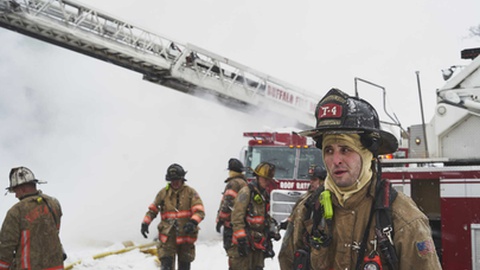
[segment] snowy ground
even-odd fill
[[[94,261],[93,256],[108,251],[112,251],[121,250],[124,246],[119,242],[105,248],[93,247],[76,247],[68,251],[68,258],[65,263],[66,266],[74,262],[81,261],[81,263],[74,266],[72,270],[88,270],[86,269],[108,270],[112,269],[119,270],[129,269],[148,270],[158,270],[159,266],[155,259],[155,257],[141,252],[137,249],[124,253],[116,255],[111,255]],[[215,240],[203,241],[196,244],[196,259],[192,264],[192,269],[227,269],[227,258],[220,239]],[[274,259],[265,259],[265,270],[275,270],[279,269],[277,256]],[[282,241],[274,243],[275,249],[277,255]]]

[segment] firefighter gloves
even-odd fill
[[[194,232],[195,232],[196,228],[198,224],[198,222],[192,219],[191,219],[184,225],[183,229],[186,234],[190,234]]]
[[[285,219],[280,223],[279,228],[279,230],[286,230],[288,226],[289,221],[287,220],[289,219]]]
[[[144,222],[141,225],[141,234],[145,237],[143,238],[147,238],[147,234],[149,233],[149,229],[148,228],[149,226],[150,225]]]
[[[222,221],[218,221],[216,225],[216,231],[219,233],[221,233],[221,228],[224,224],[224,222]]]
[[[249,248],[246,237],[241,237],[243,238],[238,238],[238,252],[241,257],[244,257],[248,255],[249,253]]]

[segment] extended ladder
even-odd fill
[[[0,0],[0,26],[80,53],[118,65],[143,74],[143,79],[186,93],[206,98],[214,97],[229,107],[248,112],[255,111],[277,114],[302,127],[312,127],[315,123],[313,112],[320,97],[297,88],[286,83],[233,61],[190,44],[182,44],[171,39],[160,36],[72,0]]]

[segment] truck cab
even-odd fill
[[[270,210],[271,216],[278,221],[282,221],[289,216],[298,198],[308,189],[310,180],[308,171],[311,166],[324,166],[321,150],[315,147],[314,143],[308,138],[299,135],[294,132],[287,133],[277,132],[244,132],[244,137],[252,138],[248,142],[247,148],[245,152],[244,163],[246,167],[252,169],[245,171],[248,181],[254,180],[253,169],[261,162],[268,162],[275,165],[275,178],[278,183],[272,183],[269,189],[271,199]]]

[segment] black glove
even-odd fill
[[[275,241],[279,241],[281,239],[281,235],[278,233],[274,233],[272,236],[272,237]]]
[[[241,257],[244,257],[248,255],[249,253],[249,248],[246,237],[242,237],[237,240],[238,244],[238,252]]]
[[[183,227],[183,229],[186,234],[190,234],[194,232],[195,231],[198,224],[198,222],[192,219],[191,218]]]
[[[288,221],[289,223],[288,219],[286,219],[280,223],[279,229],[282,230],[286,230],[288,225]]]
[[[219,233],[221,233],[221,228],[224,224],[224,221],[218,221],[216,225],[216,231]]]
[[[147,238],[147,234],[149,233],[149,229],[148,228],[149,226],[150,225],[144,222],[141,225],[141,234],[145,237],[143,238]]]

